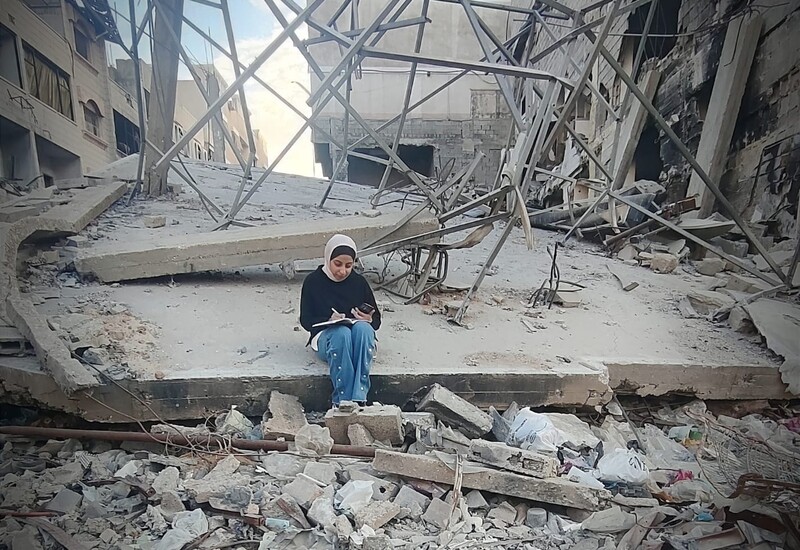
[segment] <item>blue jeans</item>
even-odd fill
[[[375,331],[369,323],[363,322],[358,322],[351,327],[339,326],[326,329],[321,332],[318,341],[318,356],[328,363],[330,376],[333,386],[332,402],[335,406],[342,401],[366,401],[370,386],[369,373],[375,349]]]

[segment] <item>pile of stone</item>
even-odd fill
[[[101,441],[36,441],[7,437],[0,459],[0,546],[15,550],[49,548],[55,541],[67,548],[179,550],[229,548],[358,549],[362,550],[471,548],[538,549],[660,548],[663,543],[675,548],[737,548],[746,542],[764,549],[790,547],[787,530],[777,533],[759,520],[765,509],[753,507],[749,516],[731,519],[718,497],[691,450],[698,431],[689,420],[705,410],[664,411],[665,421],[677,425],[668,435],[651,424],[639,429],[619,420],[621,411],[611,408],[601,427],[592,427],[572,414],[539,414],[512,404],[502,415],[493,409],[486,413],[439,385],[433,386],[411,413],[394,406],[343,403],[312,424],[297,399],[274,391],[263,420],[256,424],[233,408],[217,418],[212,432],[208,427],[152,426],[151,434],[182,434],[193,442],[185,446],[127,442],[117,446]],[[762,435],[799,456],[795,435],[800,423],[773,424]],[[287,440],[289,451],[269,453],[237,450],[237,438]],[[726,423],[752,435],[769,424],[749,417]],[[374,458],[330,454],[336,443],[340,451],[374,449]],[[213,444],[201,445],[197,442],[213,434]]]

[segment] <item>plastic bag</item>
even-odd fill
[[[331,438],[329,428],[311,424],[307,424],[298,431],[295,437],[296,450],[301,454],[306,455],[316,455],[320,456],[329,454],[334,443],[333,439]]]
[[[355,512],[368,504],[371,500],[374,492],[373,487],[373,481],[359,480],[351,480],[344,485],[335,495],[335,500],[338,508],[343,511]]]
[[[598,462],[597,467],[600,479],[605,481],[614,482],[622,482],[639,485],[643,484],[649,479],[649,471],[643,459],[644,457],[634,451],[625,449],[615,449],[610,453],[603,456]]]
[[[518,412],[511,426],[510,431],[506,439],[506,444],[524,449],[542,452],[556,452],[558,447],[564,440],[563,434],[556,428],[547,416],[533,412],[526,406]]]

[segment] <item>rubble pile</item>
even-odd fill
[[[67,548],[179,550],[193,548],[417,549],[474,548],[593,550],[603,548],[793,548],[800,509],[800,411],[785,406],[786,418],[776,420],[745,407],[714,416],[700,400],[676,409],[665,407],[652,414],[653,423],[629,424],[618,402],[609,403],[602,425],[590,425],[573,414],[539,413],[512,403],[502,415],[491,407],[489,415],[443,387],[434,384],[411,412],[380,404],[361,406],[346,402],[324,415],[306,415],[295,397],[273,392],[262,422],[253,422],[233,408],[197,428],[160,424],[150,428],[151,435],[180,434],[187,445],[125,442],[113,445],[104,431],[82,442],[76,439],[42,441],[3,434],[0,547],[16,550],[52,547],[53,540]],[[255,441],[287,440],[288,452],[244,451]],[[1,427],[0,434],[18,433]]]

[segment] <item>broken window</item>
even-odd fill
[[[91,62],[91,41],[87,34],[82,31],[75,25],[73,28],[74,34],[75,50],[84,60]]]
[[[116,147],[119,152],[124,155],[128,155],[139,152],[140,143],[139,130],[138,126],[115,110],[113,113],[116,142]]]
[[[652,58],[662,59],[672,50],[676,43],[678,30],[679,12],[681,5],[681,0],[661,0],[657,3],[653,4],[656,10],[650,26],[647,39],[644,48],[644,54],[642,58],[642,62]],[[628,30],[623,39],[623,50],[634,52],[638,50],[645,24],[651,4],[647,3],[634,11],[628,18]]]
[[[96,103],[92,100],[90,100],[83,105],[84,119],[86,130],[95,136],[100,136],[100,131],[101,115]]]
[[[31,94],[63,115],[74,120],[72,106],[69,76],[52,62],[30,46],[24,42],[23,46],[25,59],[25,65],[28,89]]]
[[[214,157],[214,150],[213,145],[209,144],[211,143],[206,143],[206,160],[209,161],[213,161]]]
[[[4,26],[0,25],[0,76],[18,87],[21,87],[21,79],[16,38],[16,35]]]
[[[192,141],[192,146],[193,158],[200,160],[204,160],[204,156],[203,149],[200,143],[195,140]]]

